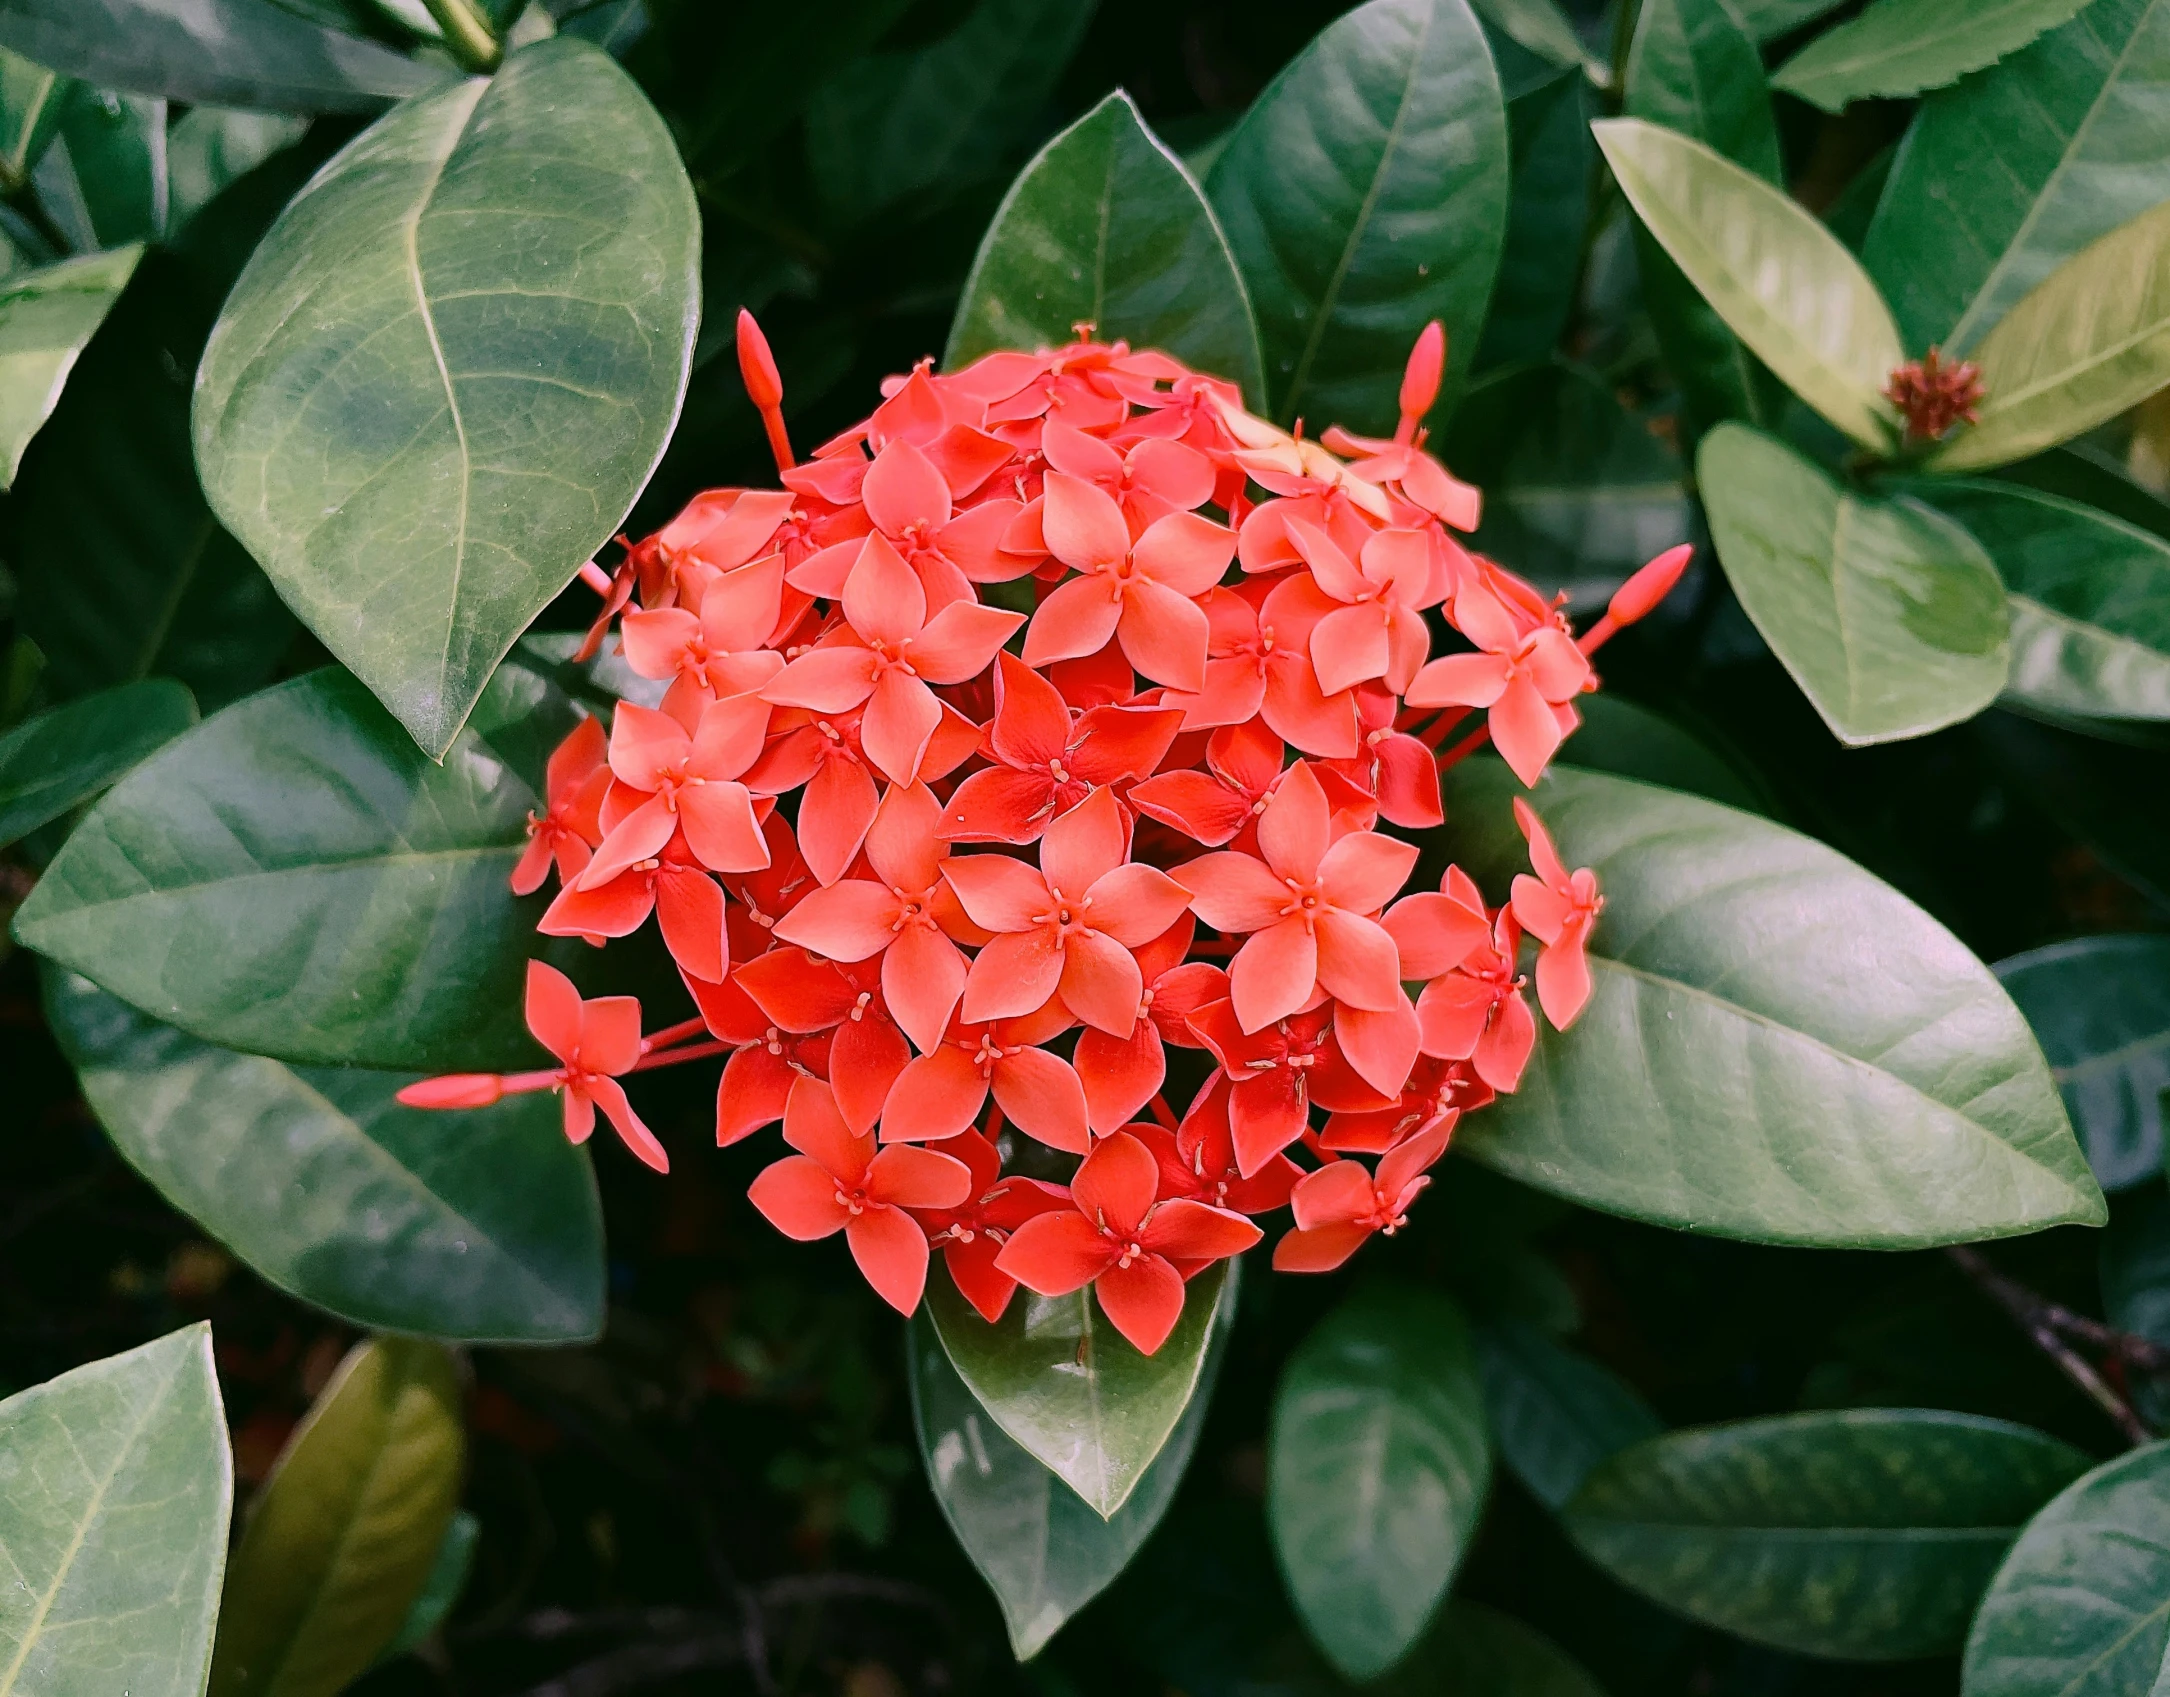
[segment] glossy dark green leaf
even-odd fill
[[[2166,913],[2170,911],[2170,752],[2110,743],[2063,727],[2004,712],[1985,714],[1973,727],[2004,781]]]
[[[1855,441],[1879,453],[1891,445],[1891,414],[1881,390],[1901,357],[1897,327],[1859,261],[1811,214],[1771,185],[1695,140],[1637,118],[1604,120],[1593,127],[1617,181],[1649,233],[1741,341],[1804,401]]]
[[[1471,0],[1473,9],[1484,22],[1531,53],[1553,65],[1586,74],[1586,80],[1602,80],[1607,69],[1586,50],[1573,22],[1555,0]]]
[[[515,52],[500,72],[400,106],[342,150],[278,219],[235,286],[198,369],[194,421],[197,461],[213,507],[329,649],[376,692],[433,756],[444,753],[510,644],[618,527],[662,454],[684,393],[698,318],[698,216],[669,132],[629,78],[596,47],[557,39]]]
[[[2151,534],[2170,540],[2170,503],[2133,480],[2124,467],[2095,444],[2080,441],[1997,469],[1991,476],[1997,483],[2013,483],[2094,508]]]
[[[0,1689],[24,1697],[80,1697],[125,1692],[130,1697],[201,1697],[216,1623],[232,1499],[232,1466],[208,1327],[199,1323],[122,1354],[89,1363],[0,1402],[0,1559],[10,1578],[0,1590]]]
[[[2070,258],[2000,318],[1974,349],[1986,395],[1975,423],[1956,432],[1926,463],[1947,472],[1991,467],[2043,451],[2107,421],[2170,383],[2170,207],[2170,200],[2106,234]]]
[[[1995,971],[2031,1025],[2051,1065],[2092,1168],[2105,1190],[2115,1190],[2157,1177],[2163,1164],[2162,1092],[2170,1085],[2170,939],[2146,935],[2109,935],[2053,944],[1998,962]]]
[[[1861,14],[1822,35],[1788,61],[1773,78],[1774,86],[1835,114],[1860,99],[1903,97],[1950,85],[1968,73],[1990,65],[2070,19],[2091,0],[1878,0]]]
[[[1464,0],[1370,0],[1328,26],[1259,96],[1218,158],[1208,185],[1257,310],[1274,415],[1383,433],[1394,426],[1399,382],[1411,347],[1427,320],[1442,319],[1448,336],[1447,405],[1475,353],[1507,229],[1509,146],[1502,92],[1481,28]]]
[[[1926,97],[1905,139],[1864,249],[1864,262],[1885,291],[1912,354],[1933,343],[1967,353],[2023,296],[2085,246],[2170,195],[2170,170],[2158,142],[2170,114],[2170,0],[2093,0],[2077,16],[1995,66]]]
[[[1000,1322],[987,1324],[944,1276],[929,1278],[925,1309],[936,1335],[962,1381],[1002,1431],[1059,1478],[1105,1521],[1125,1506],[1171,1439],[1201,1385],[1218,1309],[1234,1304],[1234,1285],[1219,1263],[1189,1283],[1182,1317],[1155,1355],[1143,1356],[1107,1323],[1089,1289],[1062,1298],[1042,1298],[1019,1288]]]
[[[2111,1325],[2132,1334],[2170,1345],[2170,1193],[2159,1178],[2120,1194],[2099,1244],[2098,1269],[2104,1312]]]
[[[460,1598],[471,1575],[481,1527],[475,1516],[463,1509],[454,1514],[423,1585],[397,1632],[383,1653],[386,1658],[413,1649],[429,1638],[442,1624]]]
[[[1543,1032],[1522,1086],[1457,1132],[1456,1147],[1524,1182],[1594,1207],[1672,1226],[1758,1241],[1895,1248],[2013,1235],[2064,1222],[2100,1224],[2105,1208],[2031,1031],[1989,970],[1926,913],[1830,848],[1768,821],[1690,796],[1602,774],[1558,768],[1531,797],[1569,865],[1595,868],[1608,903],[1591,941],[1594,995],[1570,1032]],[[1526,858],[1508,803],[1519,788],[1501,764],[1469,761],[1448,782],[1448,850],[1498,900]]]
[[[1400,1660],[1424,1632],[1468,1548],[1487,1490],[1492,1462],[1482,1390],[1466,1324],[1450,1300],[1427,1289],[1382,1285],[1365,1288],[1327,1316],[1288,1359],[1276,1393],[1269,1439],[1267,1505],[1275,1550],[1298,1612],[1312,1640],[1347,1678],[1369,1680]]]
[[[393,1093],[414,1076],[344,1068],[303,1068],[215,1047],[151,1020],[78,976],[55,970],[46,975],[47,1014],[89,1102],[117,1149],[159,1192],[272,1284],[357,1325],[473,1342],[582,1342],[601,1333],[604,1296],[604,1226],[587,1156],[562,1138],[554,1095],[530,1092],[481,1110],[452,1113],[401,1108]]]
[[[1610,389],[1579,367],[1548,364],[1488,374],[1471,387],[1439,444],[1449,466],[1484,489],[1484,507],[1475,545],[1552,592],[1564,589],[1580,607],[1600,604],[1633,570],[1686,535],[1691,516],[1680,457],[1671,445],[1625,411]]]
[[[2170,542],[2076,502],[1986,482],[1924,479],[1914,492],[1968,529],[1988,552],[2005,584],[2012,631],[2012,665],[2003,698],[2014,704],[2069,716],[2156,720],[2170,719]]]
[[[1706,437],[1697,456],[1698,479],[1717,553],[1744,611],[1838,738],[1851,746],[1910,738],[1971,717],[1996,699],[2010,674],[2011,648],[2004,587],[1983,547],[1961,526],[1914,500],[1858,497],[1786,444],[1746,426],[1727,423]]]
[[[1196,1390],[1163,1446],[1119,1509],[1103,1520],[1071,1488],[1005,1433],[958,1374],[926,1316],[913,1320],[907,1343],[914,1422],[923,1464],[944,1517],[1000,1604],[1013,1651],[1021,1661],[1034,1656],[1066,1621],[1116,1578],[1163,1517],[1185,1473],[1201,1431],[1235,1312],[1234,1298],[1219,1304]]]
[[[1823,221],[1851,252],[1860,253],[1896,157],[1896,143],[1878,151],[1850,177],[1822,211]]]
[[[1257,326],[1227,239],[1195,180],[1146,125],[1128,95],[1117,91],[1048,143],[1015,180],[982,240],[951,327],[944,364],[952,369],[995,349],[1058,346],[1074,337],[1075,324],[1092,323],[1102,338],[1165,350],[1198,368],[1237,382],[1254,401],[1264,390]]]
[[[196,723],[196,705],[184,686],[162,679],[115,688],[42,713],[0,735],[0,846],[8,845],[105,789],[146,756]]]
[[[1774,811],[1760,789],[1715,749],[1672,720],[1606,689],[1585,698],[1577,705],[1583,720],[1558,757],[1567,765],[1599,771],[1697,795],[1746,811],[1769,815]]]
[[[77,360],[122,292],[141,255],[141,247],[125,247],[109,253],[95,253],[0,280],[0,474],[0,488],[13,485],[29,441],[52,414]]]
[[[166,166],[168,186],[167,228],[178,231],[218,193],[277,152],[297,141],[307,128],[307,121],[290,115],[203,106],[195,107],[166,127]]]
[[[295,111],[362,111],[443,80],[443,69],[412,61],[376,43],[323,27],[278,0],[0,0],[0,45],[91,84],[187,101]]]
[[[1583,1667],[1548,1639],[1513,1617],[1479,1603],[1451,1598],[1441,1607],[1432,1630],[1404,1663],[1376,1684],[1383,1697],[1431,1697],[1438,1693],[1453,1693],[1455,1697],[1605,1697],[1600,1686]]]
[[[16,918],[16,937],[157,1018],[213,1043],[299,1062],[430,1070],[509,1070],[539,1057],[519,1013],[526,959],[535,954],[571,962],[533,934],[540,897],[515,902],[506,886],[536,796],[496,748],[471,729],[439,764],[428,760],[351,676],[328,669],[272,688],[219,713],[142,764],[102,799],[65,844]]]
[[[0,186],[10,193],[19,192],[28,182],[30,173],[55,132],[74,85],[67,77],[0,47]]]
[[[1996,1573],[1966,1642],[1962,1679],[1963,1697],[2030,1697],[2050,1691],[2062,1697],[2125,1697],[2163,1689],[2162,1670],[2170,1636],[2170,1445],[2157,1442],[2100,1466],[2062,1492],[2032,1519]]]
[[[1637,1393],[1600,1364],[1553,1341],[1533,1326],[1492,1322],[1477,1329],[1476,1342],[1490,1427],[1502,1462],[1539,1501],[1555,1511],[1562,1508],[1598,1464],[1616,1452],[1662,1431],[1664,1424]]]
[[[336,1697],[393,1639],[428,1578],[458,1504],[466,1446],[457,1369],[443,1346],[423,1340],[379,1337],[352,1349],[293,1434],[254,1501],[230,1564],[209,1697]]]
[[[1759,42],[1770,42],[1838,8],[1844,0],[1732,0],[1733,7]]]
[[[1958,1647],[1976,1601],[2019,1528],[2036,1509],[2089,1465],[2080,1451],[2027,1427],[1932,1409],[1857,1409],[1773,1417],[1678,1432],[1648,1440],[1598,1465],[1566,1508],[1567,1525],[1582,1550],[1623,1584],[1683,1614],[1760,1643],[1820,1656],[1877,1662],[1948,1653]]]
[[[1592,107],[1587,78],[1578,69],[1564,71],[1507,103],[1512,173],[1506,236],[1495,287],[1475,362],[1478,368],[1546,358],[1557,344],[1572,309],[1590,209],[1596,154],[1588,128]]]
[[[158,239],[166,233],[169,196],[166,151],[167,102],[156,97],[117,94],[78,85],[64,107],[58,132],[32,174],[39,204],[73,250],[85,252]]]

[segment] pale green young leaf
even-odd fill
[[[2091,0],[1877,0],[1861,14],[1816,38],[1785,64],[1772,79],[1773,85],[1833,114],[1862,99],[1903,97],[1951,84],[1968,73],[1993,64],[2079,13]]]

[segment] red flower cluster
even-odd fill
[[[1572,728],[1595,646],[1656,604],[1687,564],[1683,547],[1646,566],[1579,642],[1560,607],[1455,538],[1475,526],[1479,497],[1423,450],[1445,345],[1435,324],[1413,351],[1394,439],[1289,436],[1243,411],[1237,389],[1158,354],[1090,341],[892,380],[873,416],[794,464],[767,345],[742,315],[740,361],[780,462],[783,491],[711,490],[594,583],[605,599],[585,653],[618,628],[627,664],[663,687],[659,702],[583,723],[555,754],[515,891],[559,884],[538,929],[599,944],[656,920],[702,1018],[644,1038],[630,999],[587,1001],[541,962],[529,975],[529,1025],[562,1065],[526,1076],[435,1078],[402,1093],[411,1104],[468,1107],[517,1089],[559,1089],[576,1142],[601,1110],[642,1161],[668,1164],[617,1080],[642,1069],[726,1053],[716,1106],[719,1145],[779,1120],[791,1151],[757,1178],[751,1200],[788,1237],[843,1235],[876,1291],[908,1313],[939,1247],[961,1292],[992,1321],[1019,1285],[1051,1297],[1092,1285],[1113,1325],[1150,1353],[1177,1322],[1187,1278],[1259,1241],[1254,1215],[1291,1207],[1276,1266],[1321,1272],[1401,1223],[1462,1114],[1517,1086],[1537,1034],[1520,957],[1534,937],[1538,1004],[1563,1029],[1590,994],[1584,947],[1602,904],[1592,872],[1565,869],[1533,812],[1516,804],[1534,867],[1496,912],[1454,867],[1436,892],[1402,894],[1419,850],[1385,831],[1441,824],[1439,769],[1488,740],[1532,784]],[[1003,1136],[1081,1158],[1067,1186],[1003,1171]],[[1170,1046],[1197,1050],[1211,1074],[1180,1119],[1163,1099]],[[1467,650],[1432,657],[1434,620],[1467,639]],[[1488,721],[1440,755],[1445,733],[1478,708]]]

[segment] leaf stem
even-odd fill
[[[2150,1442],[2154,1436],[2132,1407],[2089,1362],[2072,1349],[2059,1334],[2061,1329],[2094,1334],[2087,1341],[2117,1340],[2109,1346],[2127,1355],[2135,1344],[2159,1358],[2159,1346],[2088,1321],[2000,1273],[1977,1250],[1954,1245],[1945,1252],[1978,1288],[2004,1309],[2070,1381],[2111,1420],[2135,1447]]]
[[[496,70],[502,60],[502,46],[488,20],[472,0],[425,0],[426,7],[442,31],[448,48],[461,67],[473,73],[488,74]]]

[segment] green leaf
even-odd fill
[[[67,260],[0,280],[0,475],[0,487],[12,487],[28,443],[50,416],[80,355],[122,292],[142,253],[139,246]]]
[[[2009,676],[2011,652],[2004,588],[1989,557],[1966,529],[1916,501],[1858,497],[1784,443],[1745,426],[1727,423],[1706,437],[1698,453],[1698,480],[1719,558],[1744,611],[1838,738],[1850,747],[1910,738],[1971,717],[1995,700]]]
[[[27,184],[31,172],[56,131],[63,110],[75,84],[47,68],[0,47],[0,186],[10,193],[18,192]]]
[[[73,249],[81,252],[159,239],[167,228],[166,101],[156,98],[77,87],[64,107],[58,133],[32,174],[39,203]]]
[[[2120,1330],[2161,1343],[2170,1343],[2170,1194],[2159,1178],[2119,1196],[2099,1245],[2098,1268],[2104,1311],[2109,1323]]]
[[[166,165],[169,189],[168,228],[178,231],[219,192],[276,153],[299,140],[308,127],[306,120],[282,114],[196,106],[168,126],[166,136]]]
[[[1591,941],[1594,995],[1570,1032],[1543,1032],[1521,1087],[1457,1131],[1456,1147],[1528,1184],[1608,1212],[1722,1236],[1805,1245],[1902,1248],[2020,1234],[2058,1223],[2100,1224],[2106,1210],[2032,1034],[1989,970],[1922,910],[1828,847],[1770,822],[1699,799],[1602,774],[1556,768],[1531,797],[1570,866],[1595,868],[1608,903]],[[1508,805],[1518,786],[1498,762],[1468,761],[1447,782],[1452,855],[1498,899],[1527,857]]]
[[[2003,693],[2006,702],[2069,716],[2170,721],[2170,542],[2073,501],[1987,482],[1922,479],[1913,492],[1967,528],[1989,553],[2006,587],[2012,630],[2012,673]]]
[[[1450,1598],[1440,1610],[1433,1628],[1404,1664],[1377,1684],[1382,1697],[1433,1697],[1442,1692],[1457,1697],[1605,1697],[1589,1673],[1548,1639],[1512,1617],[1479,1603]]]
[[[390,1644],[429,1577],[457,1507],[465,1450],[458,1371],[443,1346],[422,1340],[381,1337],[354,1346],[294,1432],[253,1504],[231,1562],[209,1689],[211,1697],[335,1697]]]
[[[1049,142],[1015,179],[980,243],[950,331],[944,365],[953,369],[996,349],[1058,346],[1072,339],[1075,324],[1091,323],[1101,338],[1159,349],[1238,384],[1253,402],[1265,392],[1257,328],[1228,240],[1196,183],[1178,159],[1147,127],[1128,95],[1117,90]]]
[[[1879,453],[1891,447],[1890,410],[1881,393],[1890,372],[1903,358],[1892,317],[1861,265],[1817,219],[1783,193],[1695,140],[1637,118],[1603,120],[1592,127],[1623,192],[1652,236],[1739,338],[1806,402],[1855,441]]]
[[[1833,114],[1864,99],[1904,97],[1951,84],[1968,73],[1988,66],[2069,20],[2091,0],[1878,0],[1860,15],[1821,36],[1787,62],[1772,79],[1773,85]]]
[[[1309,1636],[1343,1674],[1354,1680],[1371,1679],[1401,1659],[1424,1632],[1468,1548],[1486,1493],[1492,1464],[1482,1392],[1466,1324],[1450,1300],[1428,1289],[1382,1286],[1366,1287],[1327,1316],[1289,1357],[1276,1393],[1269,1439],[1267,1500],[1270,1529],[1284,1576]]]
[[[1974,729],[2006,783],[2161,909],[2170,913],[2170,756],[2159,750],[2113,744],[2054,725],[1995,711],[1977,721]]]
[[[1640,1395],[1599,1364],[1556,1343],[1534,1327],[1514,1322],[1480,1326],[1476,1335],[1488,1419],[1504,1464],[1542,1504],[1561,1510],[1599,1463],[1630,1445],[1660,1433],[1664,1425]]]
[[[429,1638],[442,1624],[463,1593],[470,1576],[480,1535],[480,1522],[465,1509],[456,1511],[440,1544],[429,1573],[401,1625],[383,1653],[383,1659],[412,1650]]]
[[[31,60],[96,85],[195,103],[225,104],[289,111],[359,111],[417,91],[443,79],[441,69],[404,58],[382,46],[321,26],[274,0],[0,0],[0,44]]]
[[[2163,1162],[2162,1091],[2170,1085],[2170,938],[2142,935],[2087,937],[2038,948],[1997,963],[1995,971],[2031,1025],[2052,1068],[2093,1171],[2105,1190],[2121,1189],[2159,1175]]]
[[[42,713],[0,735],[0,846],[11,844],[105,789],[145,757],[197,723],[196,705],[184,686],[162,679],[118,687]]]
[[[151,1185],[270,1283],[357,1325],[479,1343],[575,1342],[601,1334],[604,1302],[604,1225],[588,1158],[562,1138],[554,1095],[533,1092],[457,1115],[401,1107],[393,1093],[416,1076],[342,1068],[303,1068],[215,1047],[155,1022],[76,975],[49,969],[45,984],[48,1019],[78,1075],[87,1101],[121,1154]]]
[[[1703,741],[1670,719],[1607,689],[1582,699],[1577,705],[1583,721],[1558,757],[1567,764],[1694,794],[1744,811],[1772,815],[1774,811],[1759,787]]]
[[[512,641],[617,529],[658,461],[684,396],[698,316],[698,215],[668,131],[629,78],[600,49],[566,38],[519,50],[500,72],[400,106],[342,150],[278,219],[237,283],[198,369],[194,423],[197,460],[213,507],[324,644],[381,697],[431,755],[443,755]]]
[[[1911,351],[1936,343],[1955,353],[1969,353],[2006,312],[2058,267],[2095,240],[2170,195],[2170,173],[2158,141],[2170,119],[2170,0],[2093,0],[2076,17],[1995,66],[1926,97],[1904,141],[1864,249],[1864,262],[1885,291]]]
[[[1020,1287],[1000,1321],[990,1326],[943,1277],[930,1278],[925,1312],[959,1377],[1002,1431],[1067,1485],[1104,1521],[1111,1520],[1133,1496],[1205,1381],[1204,1367],[1219,1308],[1234,1305],[1233,1283],[1218,1264],[1189,1282],[1182,1318],[1154,1356],[1144,1356],[1104,1322],[1089,1288],[1069,1296],[1043,1299]]]
[[[1578,604],[1601,602],[1634,570],[1686,534],[1692,515],[1678,452],[1622,408],[1612,391],[1585,370],[1561,363],[1508,369],[1479,379],[1457,409],[1440,445],[1447,463],[1485,490],[1483,515],[1474,543],[1490,556],[1505,560],[1550,592],[1564,589]]]
[[[1756,40],[1767,43],[1836,9],[1843,0],[1731,0],[1732,6]]]
[[[2081,442],[2054,449],[2044,454],[1996,469],[1992,479],[1999,483],[2013,483],[2097,509],[2149,533],[2170,541],[2170,503],[2133,480],[2121,465],[2093,443]]]
[[[2170,1634],[2170,1444],[2156,1443],[2099,1466],[2058,1495],[2029,1522],[1990,1584],[1966,1642],[1961,1687],[1964,1697],[2031,1697],[2046,1691],[2065,1697],[2119,1697],[2162,1690],[2162,1670]]]
[[[1441,319],[1448,335],[1448,368],[1442,399],[1449,407],[1478,344],[1508,228],[1509,143],[1502,92],[1481,28],[1464,0],[1370,0],[1328,26],[1257,98],[1218,157],[1208,185],[1257,312],[1274,415],[1377,432],[1392,430],[1404,362],[1426,321]]]
[[[1978,422],[1959,431],[1929,458],[1929,467],[1946,472],[1990,467],[2039,452],[2100,425],[2170,382],[2170,200],[2108,233],[2064,263],[1998,321],[1975,349],[1986,397],[1978,408]]]
[[[1602,85],[1607,69],[1588,53],[1573,23],[1555,0],[1470,0],[1477,16],[1525,49],[1556,66],[1571,69]]]
[[[1567,1526],[1582,1551],[1627,1587],[1706,1624],[1781,1649],[1850,1660],[1898,1660],[1949,1653],[1959,1646],[1975,1602],[2024,1520],[2089,1464],[2085,1455],[2052,1437],[2005,1422],[1927,1409],[1856,1409],[1772,1417],[1673,1433],[1646,1441],[1599,1464],[1566,1509]]]
[[[541,898],[514,901],[506,886],[536,794],[494,746],[470,729],[439,764],[426,758],[351,676],[327,668],[230,706],[137,767],[78,825],[16,917],[16,937],[157,1018],[216,1044],[292,1061],[418,1070],[507,1070],[539,1058],[520,1015],[526,959],[536,953],[571,964],[571,952],[545,948],[533,931]]]
[[[1558,343],[1573,307],[1594,183],[1595,149],[1588,128],[1592,103],[1584,75],[1569,70],[1512,99],[1507,106],[1512,169],[1507,228],[1495,287],[1475,361],[1477,369],[1547,357]]]
[[[232,1498],[232,1469],[208,1326],[199,1323],[125,1353],[95,1361],[0,1402],[0,1553],[10,1577],[0,1592],[0,1691],[65,1697],[124,1692],[130,1697],[197,1697],[203,1689],[217,1614]]]
[[[907,1338],[915,1432],[930,1484],[947,1522],[1001,1605],[1013,1652],[1022,1661],[1037,1654],[1065,1622],[1116,1578],[1163,1517],[1195,1451],[1237,1306],[1232,1298],[1218,1303],[1198,1386],[1168,1438],[1119,1509],[1104,1519],[993,1421],[953,1366],[927,1316],[914,1317]]]

